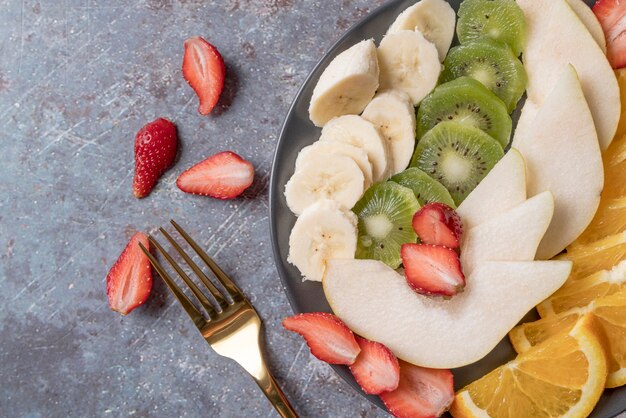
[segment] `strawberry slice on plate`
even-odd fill
[[[622,68],[626,66],[626,1],[622,0],[598,0],[593,7],[593,11],[601,25],[603,29],[607,43],[607,54],[610,62],[614,69]]]
[[[184,44],[184,53],[182,69],[184,78],[195,92],[199,99],[199,105],[198,112],[203,115],[208,115],[216,105],[222,93],[224,87],[226,68],[222,57],[217,48],[199,36],[195,36],[186,40]]]
[[[423,244],[440,245],[455,249],[459,247],[463,231],[463,228],[461,220],[457,213],[450,207],[441,203],[431,203],[424,206],[413,216],[412,226]]]
[[[465,277],[462,271],[460,260],[458,254],[453,250],[442,246],[438,246],[423,244],[404,244],[401,249],[401,255],[408,284],[419,293],[429,295],[453,296],[465,287]]]
[[[201,162],[193,166],[181,174],[177,180],[177,185],[182,191],[187,193],[203,195],[225,200],[234,198],[242,194],[246,189],[252,185],[254,178],[254,168],[252,164],[233,152],[225,151],[212,156]]]
[[[282,322],[283,327],[288,330],[300,334],[305,340],[312,354],[319,359],[327,363],[332,364],[352,365],[355,361],[361,349],[352,332],[341,320],[334,315],[327,313],[318,312],[301,314],[285,318]]]
[[[356,338],[361,350],[355,362],[349,368],[355,379],[365,393],[377,395],[386,392],[394,390],[398,387],[400,376],[399,362],[395,355],[383,344],[365,339],[357,336]]]
[[[123,315],[127,314],[145,302],[150,294],[152,287],[152,272],[149,260],[139,246],[139,242],[147,249],[149,249],[149,242],[147,236],[141,232],[137,232],[131,239],[108,274],[106,280],[108,298],[111,309]]]

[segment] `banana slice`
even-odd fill
[[[365,179],[363,173],[355,161],[351,158],[343,155],[326,154],[314,154],[307,158],[307,162],[297,169],[285,187],[285,193],[287,204],[294,214],[301,215],[306,208],[323,199],[333,200],[346,209],[351,209],[364,192]]]
[[[369,160],[367,154],[364,150],[355,146],[340,142],[334,141],[318,141],[313,144],[302,149],[298,155],[295,164],[296,171],[310,160],[313,155],[325,155],[334,154],[343,155],[352,158],[357,164],[363,173],[365,180],[364,188],[367,189],[373,184],[373,177],[372,166]]]
[[[357,216],[349,210],[342,210],[336,202],[329,200],[322,200],[307,208],[297,220],[291,232],[289,243],[289,250],[288,261],[299,269],[305,280],[321,281],[326,267],[326,261],[332,259],[354,259],[357,243]]]
[[[309,108],[309,115],[311,120],[316,126],[321,127],[334,117],[350,114],[360,114],[372,98],[379,86],[379,68],[376,47],[372,39],[361,42],[341,53],[329,64],[322,74],[313,92]]]
[[[380,69],[380,90],[395,89],[406,92],[410,97],[414,105],[418,105],[424,97],[432,91],[436,85],[442,68],[439,58],[437,48],[419,32],[403,30],[398,32],[386,35],[381,42],[378,51],[378,58]]]
[[[440,62],[443,62],[451,45],[454,35],[456,20],[456,15],[449,3],[443,0],[422,0],[414,5],[406,9],[400,14],[389,28],[387,34],[391,34],[404,30],[418,31],[422,33],[425,38],[437,47]]]
[[[373,169],[373,181],[377,182],[387,178],[389,165],[388,158],[388,151],[386,143],[382,136],[373,124],[359,116],[353,115],[346,115],[334,119],[327,123],[322,130],[320,141],[335,141],[355,146],[362,149],[366,152]]]
[[[362,117],[376,126],[387,142],[390,159],[390,171],[392,175],[404,171],[409,164],[412,157],[416,141],[416,117],[415,110],[407,94],[400,91],[390,90],[377,95],[364,110]]]

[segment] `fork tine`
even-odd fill
[[[197,327],[200,328],[204,326],[207,322],[204,318],[201,313],[181,290],[163,267],[159,263],[151,253],[139,242],[139,245],[144,253],[148,258],[151,264],[165,282],[187,313]]]
[[[215,275],[218,280],[227,291],[233,300],[245,300],[245,297],[242,292],[230,279],[223,271],[201,248],[174,220],[169,220],[174,227],[202,259]]]

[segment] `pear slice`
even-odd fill
[[[607,51],[606,39],[601,25],[590,7],[582,0],[567,0],[567,2],[587,29],[604,53]]]
[[[604,182],[604,174],[601,155],[592,118],[574,67],[567,65],[553,91],[538,109],[534,121],[517,130],[514,139],[513,144],[523,155],[527,165],[527,192],[530,197],[547,190],[553,193],[555,200],[555,210],[552,222],[537,251],[537,259],[548,259],[558,254],[581,234],[589,224],[597,211]]]
[[[323,287],[329,303],[335,314],[345,322],[349,328],[359,335],[387,346],[401,359],[419,366],[435,368],[456,368],[476,362],[488,354],[524,316],[528,311],[555,291],[564,283],[571,270],[571,262],[552,261],[532,262],[493,262],[482,265],[468,278],[466,290],[449,300],[419,295],[410,288],[404,277],[382,263],[371,260],[329,260],[323,280]]]

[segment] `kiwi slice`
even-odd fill
[[[476,39],[487,37],[508,45],[516,57],[521,54],[526,37],[526,23],[524,13],[514,0],[466,0],[461,3],[458,14],[457,33],[460,43],[464,44]]]
[[[375,185],[368,189],[362,197],[356,204],[352,211],[358,216],[358,236],[356,258],[363,259],[372,259],[381,261],[395,269],[401,265],[401,246],[406,243],[413,243],[417,242],[417,236],[412,227],[412,219],[415,213],[419,210],[420,206],[412,190],[393,182],[383,182]]]
[[[418,111],[417,120],[417,131],[418,139],[422,137],[431,129],[443,121],[454,121],[461,124],[479,128],[497,140],[503,148],[507,146],[512,132],[512,120],[504,103],[493,93],[479,82],[470,77],[464,76],[440,85],[428,96],[422,102]]]
[[[414,192],[419,204],[423,206],[427,204],[436,202],[443,203],[455,209],[456,205],[447,189],[439,182],[418,168],[412,167],[392,177],[390,180],[410,189]]]
[[[449,191],[457,206],[461,204],[466,197],[480,182],[504,155],[503,149],[497,141],[479,129],[455,122],[442,122],[426,134],[417,145],[412,161],[411,166],[419,168],[444,185]]]
[[[451,49],[444,62],[445,69],[441,76],[441,82],[447,82],[463,76],[468,76],[480,82],[502,100],[505,104],[509,113],[512,113],[525,91],[527,83],[527,77],[526,72],[520,60],[505,46],[499,43],[485,39],[458,46]]]

